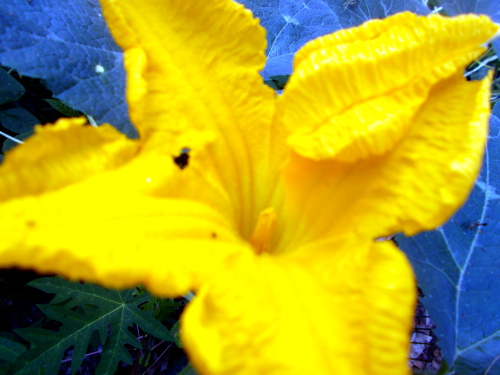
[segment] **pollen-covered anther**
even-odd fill
[[[255,249],[257,254],[260,254],[264,252],[270,252],[271,248],[271,243],[275,228],[277,219],[276,212],[274,208],[270,207],[261,211],[258,220],[251,238],[250,242]]]

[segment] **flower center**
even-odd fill
[[[258,220],[251,238],[250,242],[255,249],[257,254],[265,252],[270,253],[271,242],[274,232],[277,218],[275,209],[271,207],[261,210]]]

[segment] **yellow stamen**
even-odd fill
[[[250,241],[252,245],[256,250],[257,254],[261,254],[263,252],[270,252],[271,241],[274,233],[277,218],[276,213],[274,208],[270,207],[261,211],[256,225]]]

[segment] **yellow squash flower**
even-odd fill
[[[399,375],[408,373],[406,361],[415,295],[414,277],[405,256],[390,242],[374,242],[377,237],[401,231],[409,235],[441,225],[464,201],[477,175],[487,132],[490,78],[468,83],[463,77],[464,67],[484,52],[484,45],[499,29],[487,18],[470,15],[447,19],[438,15],[423,17],[405,13],[325,36],[311,42],[299,51],[294,62],[294,72],[282,96],[278,96],[262,82],[259,72],[264,67],[265,33],[249,11],[231,0],[102,0],[103,13],[116,40],[124,50],[130,117],[140,133],[140,140],[129,140],[107,124],[95,129],[84,125],[81,119],[65,119],[36,129],[35,135],[7,154],[0,170],[0,266],[30,268],[120,289],[142,283],[159,296],[178,296],[191,290],[197,294],[182,317],[182,340],[199,374],[274,374]]]

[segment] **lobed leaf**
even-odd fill
[[[29,285],[49,293],[57,294],[49,305],[38,306],[49,318],[62,322],[61,326],[57,332],[39,328],[27,328],[15,330],[21,337],[31,343],[31,348],[19,356],[10,369],[12,374],[37,374],[43,367],[46,374],[57,374],[66,349],[73,347],[73,351],[71,369],[74,374],[80,367],[86,353],[91,338],[94,332],[98,332],[103,347],[101,360],[97,368],[97,373],[114,373],[120,361],[131,363],[130,355],[124,344],[140,347],[138,340],[130,331],[129,327],[136,325],[146,332],[166,341],[176,341],[168,329],[151,316],[151,312],[142,310],[138,307],[152,297],[148,294],[135,296],[135,289],[120,291],[107,290],[96,285],[69,282],[57,277],[48,277],[34,280]]]

